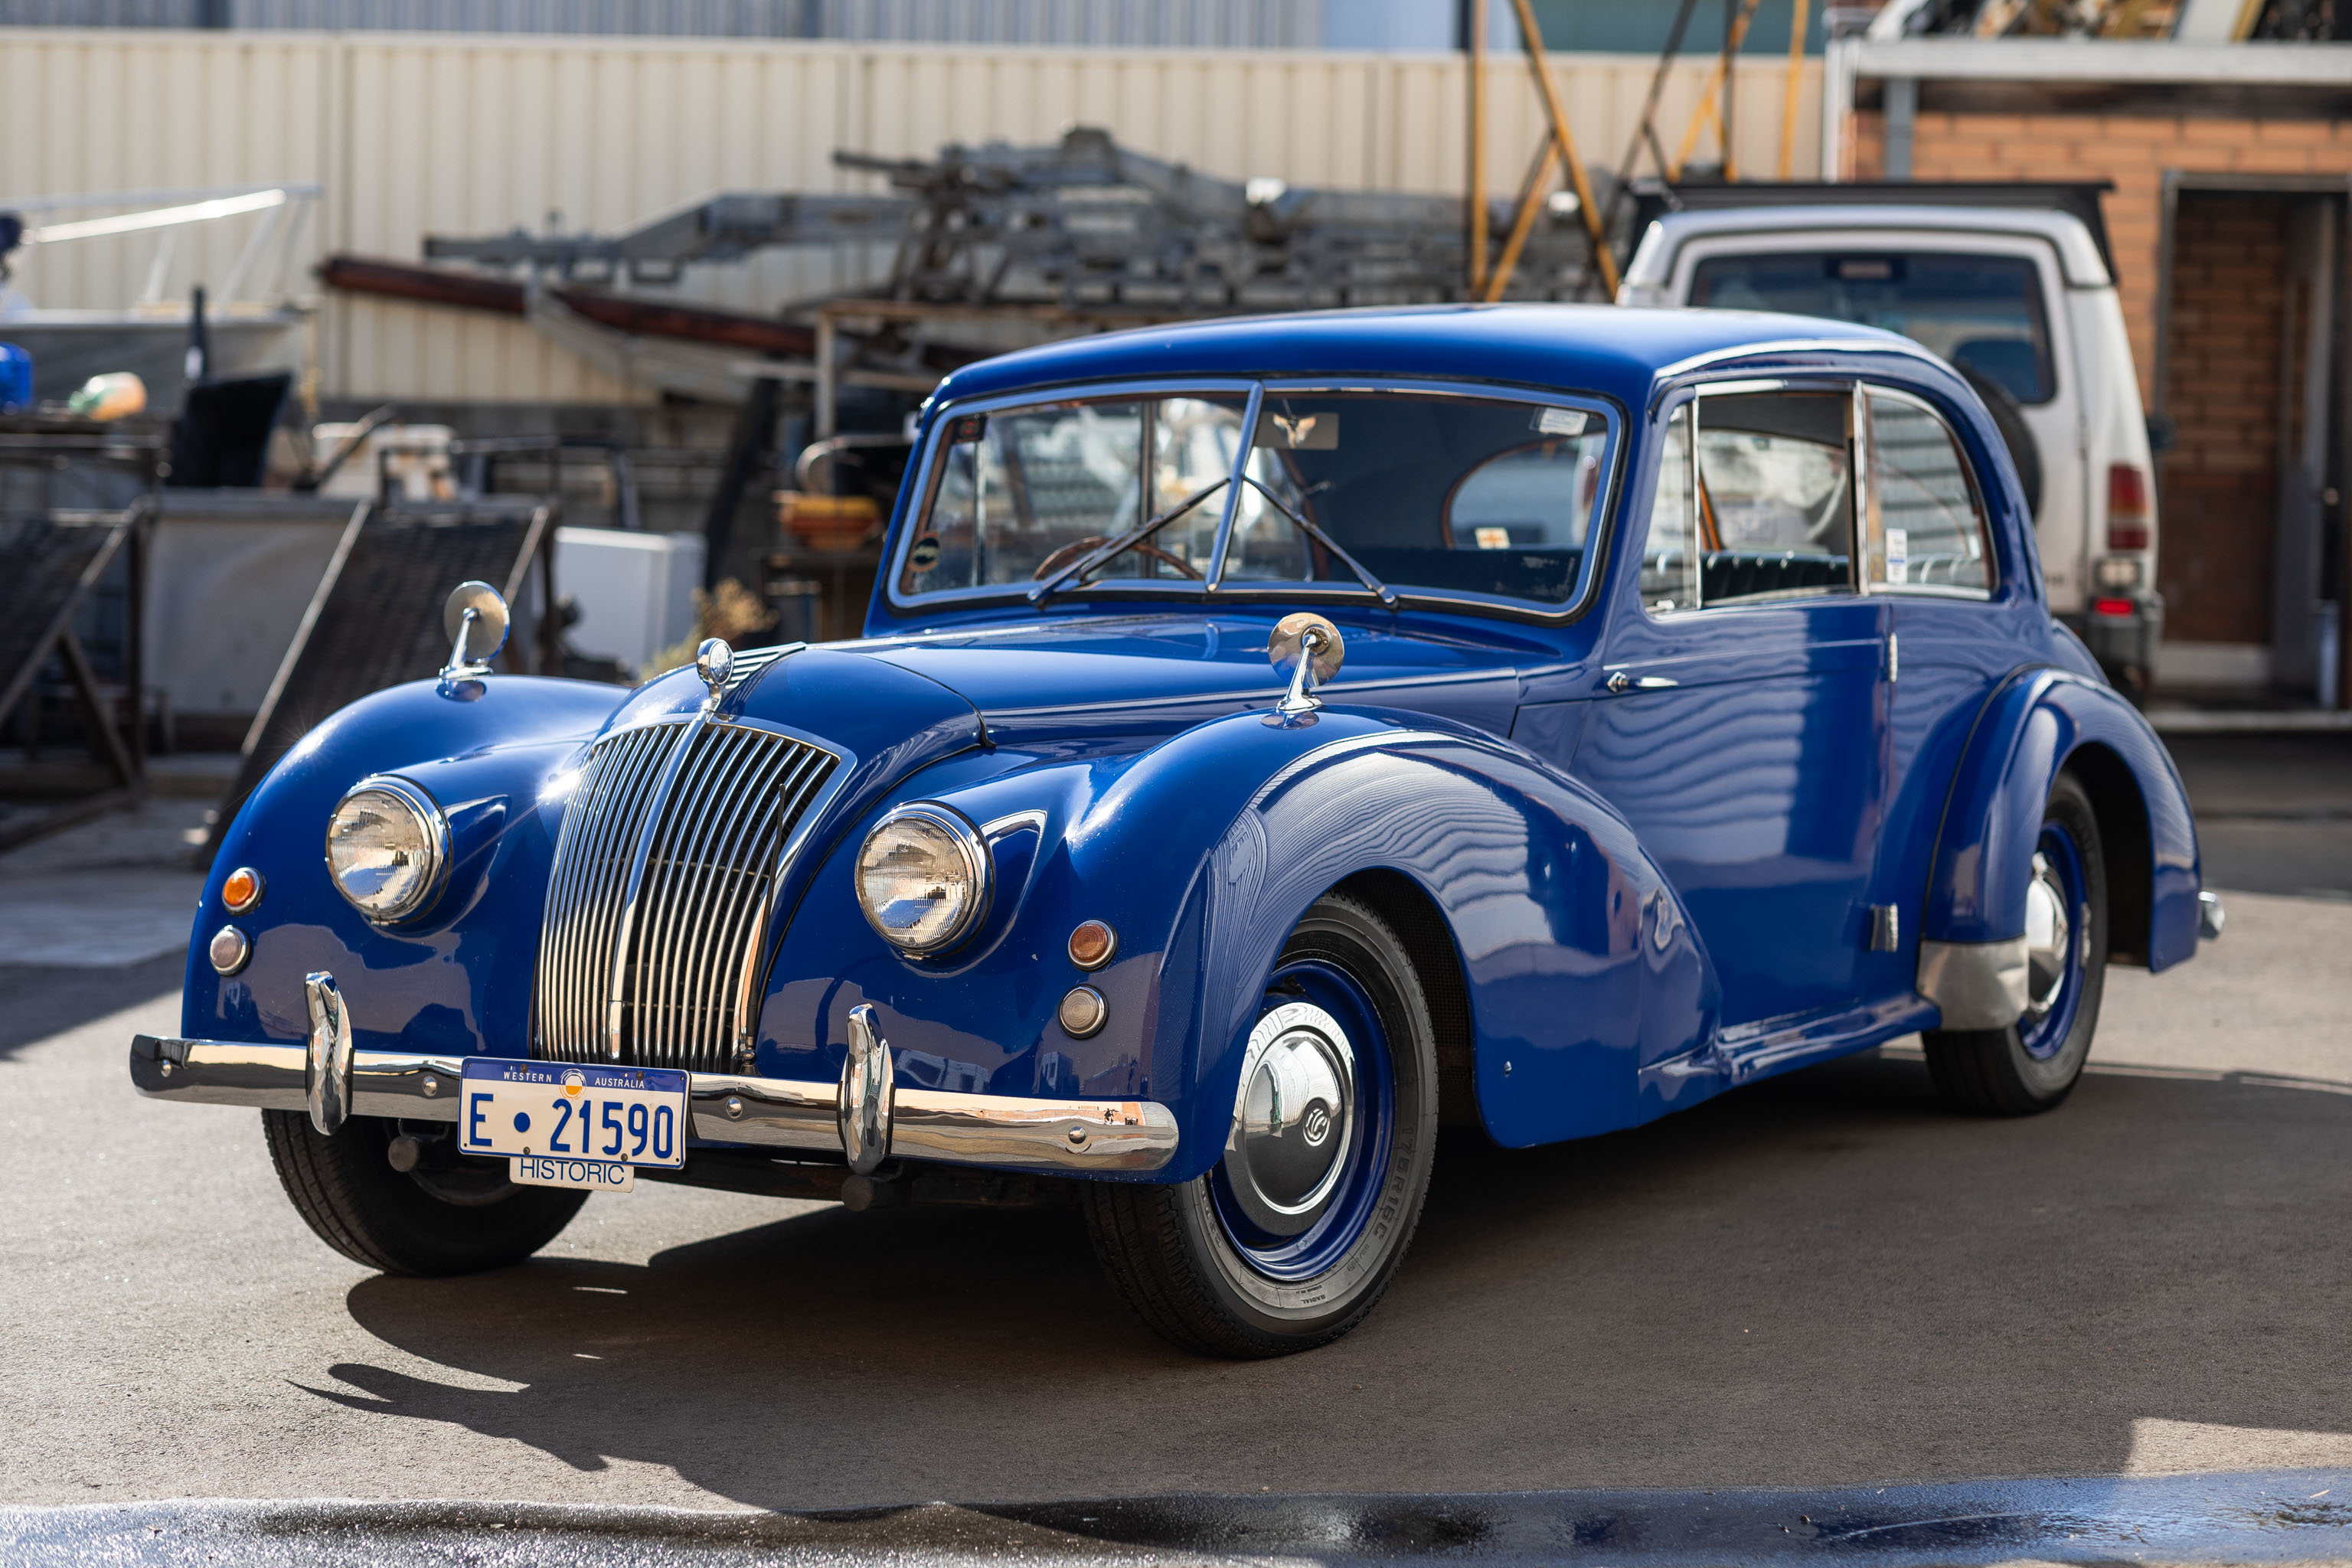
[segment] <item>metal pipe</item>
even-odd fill
[[[1466,90],[1468,119],[1468,241],[1467,297],[1480,299],[1486,280],[1488,241],[1488,219],[1486,176],[1486,110],[1485,89],[1486,0],[1465,0],[1468,62]]]
[[[1601,225],[1601,216],[1570,132],[1557,87],[1549,74],[1542,39],[1528,0],[1512,0],[1522,34],[1522,44],[1541,96],[1559,155],[1566,165],[1580,203],[1580,208],[1607,292],[1613,298],[1620,281],[1619,271]]]
[[[1809,14],[1809,0],[1793,0],[1790,44],[1784,80],[1781,131],[1776,177],[1784,183],[1792,177],[1795,131]]]

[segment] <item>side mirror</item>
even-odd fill
[[[1283,618],[1275,628],[1266,651],[1276,673],[1289,678],[1289,689],[1276,706],[1276,714],[1282,721],[1309,714],[1323,705],[1314,689],[1337,675],[1344,660],[1344,640],[1338,627],[1325,617],[1302,611]]]
[[[440,673],[445,677],[488,674],[488,662],[502,649],[509,633],[510,617],[507,604],[498,590],[481,581],[466,581],[455,587],[444,606],[444,630],[453,642],[449,664]]]

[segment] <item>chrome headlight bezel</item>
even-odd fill
[[[343,793],[330,814],[322,850],[331,883],[348,904],[373,923],[389,926],[413,918],[434,904],[448,877],[450,865],[450,831],[446,817],[432,796],[411,782],[394,775],[378,774],[364,778]],[[353,895],[336,870],[333,851],[336,825],[355,798],[371,793],[393,798],[417,826],[419,848],[427,864],[413,892],[395,905],[373,906]]]
[[[856,904],[878,936],[904,955],[921,957],[948,952],[971,934],[987,914],[992,894],[992,858],[978,827],[961,813],[942,804],[926,801],[904,804],[889,810],[860,841],[851,867]],[[971,885],[972,893],[956,921],[938,935],[919,944],[886,926],[866,898],[865,869],[870,847],[877,837],[908,820],[919,820],[941,831],[958,853]]]

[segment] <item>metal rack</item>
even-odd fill
[[[30,742],[37,742],[41,678],[55,663],[62,687],[79,698],[88,741],[110,784],[72,796],[28,822],[0,826],[0,849],[142,798],[147,781],[143,658],[146,566],[169,444],[168,431],[153,425],[110,426],[80,419],[16,416],[0,419],[0,723],[15,716]],[[121,629],[114,650],[120,679],[108,682],[77,624],[86,608],[115,581],[121,582]]]

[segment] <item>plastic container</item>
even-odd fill
[[[146,408],[147,395],[143,381],[135,373],[121,372],[90,376],[68,399],[68,408],[73,414],[102,422],[137,416]]]
[[[34,405],[33,361],[27,350],[13,343],[0,342],[0,414],[29,412]]]

